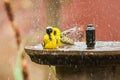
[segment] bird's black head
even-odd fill
[[[51,34],[53,30],[51,29],[53,28],[49,27],[46,29],[46,32],[49,36]]]

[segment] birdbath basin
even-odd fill
[[[25,49],[26,53],[30,56],[31,60],[36,63],[46,65],[51,65],[56,66],[56,70],[57,76],[59,80],[120,80],[120,42],[106,42],[98,41],[97,43],[96,41],[95,49],[87,49],[86,46],[85,42],[74,42],[76,43],[72,46],[66,46],[63,48],[56,49],[52,50],[48,49],[43,49],[41,46],[41,44],[33,46],[26,46]]]

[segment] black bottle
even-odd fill
[[[86,34],[86,44],[88,49],[93,49],[95,45],[95,29],[93,24],[89,24],[87,25]]]

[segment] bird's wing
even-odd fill
[[[63,44],[72,45],[74,44],[74,41],[73,40],[69,38],[64,35],[61,34],[61,38],[60,39]]]

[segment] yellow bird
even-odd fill
[[[56,39],[57,46],[60,47],[65,45],[61,42],[61,33],[60,29],[59,29],[55,27],[53,28],[51,29],[53,29],[53,33]]]
[[[53,33],[55,37],[57,42],[57,46],[60,47],[67,45],[73,45],[74,43],[75,42],[71,39],[67,37],[63,34],[61,33],[60,29],[59,29],[55,27],[53,28],[51,29],[53,29]]]
[[[51,27],[47,27],[46,30],[46,34],[44,35],[43,46],[44,49],[56,49],[57,47],[56,39],[53,33],[53,28]]]
[[[59,47],[62,47],[68,45],[73,45],[74,43],[75,42],[71,39],[67,37],[63,34],[61,32],[59,28],[55,27],[50,27],[50,26],[46,28],[46,34],[44,36],[43,45],[44,49],[55,49]]]

